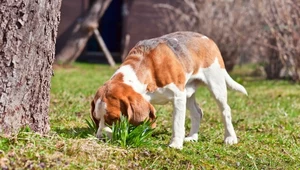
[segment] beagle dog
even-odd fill
[[[118,120],[121,114],[125,115],[131,124],[138,125],[146,119],[155,120],[155,109],[151,104],[166,104],[171,102],[173,106],[172,135],[169,146],[173,148],[182,149],[184,141],[197,141],[200,122],[203,115],[203,110],[196,104],[195,94],[197,87],[203,83],[207,86],[218,105],[221,112],[222,118],[225,128],[224,142],[227,144],[236,144],[238,140],[232,124],[230,107],[227,103],[227,86],[234,90],[238,91],[247,95],[247,92],[244,87],[233,80],[227,72],[220,52],[217,46],[212,40],[205,36],[194,32],[175,32],[161,37],[140,41],[131,50],[123,63],[107,82],[101,87],[97,91],[91,105],[91,116],[98,127],[96,136],[100,138],[103,132],[111,135],[111,129],[107,126]],[[191,127],[189,135],[185,138],[185,123],[186,109],[190,110]]]

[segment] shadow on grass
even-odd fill
[[[88,127],[74,128],[64,128],[56,127],[51,130],[55,132],[60,136],[66,138],[86,138],[90,136],[94,136],[95,135],[93,131],[89,128]]]

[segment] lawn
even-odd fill
[[[268,169],[300,169],[300,85],[285,81],[269,81],[249,76],[255,67],[251,65],[245,66],[237,66],[231,74],[234,79],[243,84],[249,93],[248,97],[229,89],[228,98],[232,111],[233,121],[239,140],[239,144],[228,146],[223,144],[224,129],[217,106],[207,89],[201,86],[197,92],[197,100],[205,113],[200,127],[199,142],[185,143],[182,150],[167,148],[171,135],[171,105],[155,106],[158,112],[157,127],[150,138],[150,144],[136,148],[132,147],[126,148],[97,140],[93,135],[85,119],[89,119],[90,102],[98,87],[108,80],[115,70],[105,65],[76,63],[72,66],[65,68],[56,68],[52,80],[50,114],[51,132],[45,136],[33,133],[29,129],[25,128],[11,138],[0,137],[0,168],[19,169],[137,169]],[[188,133],[190,126],[190,121],[187,116],[186,123],[186,132]]]

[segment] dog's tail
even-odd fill
[[[226,70],[225,72],[225,79],[227,86],[234,90],[238,91],[246,95],[248,95],[248,94],[245,88],[241,85],[232,79],[230,76],[227,72]]]

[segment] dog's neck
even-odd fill
[[[131,66],[132,65],[122,65],[114,74],[111,78],[112,81],[119,81],[128,85],[132,87],[137,93],[144,94],[147,92],[147,84],[145,84],[139,80],[136,74],[136,73]]]

